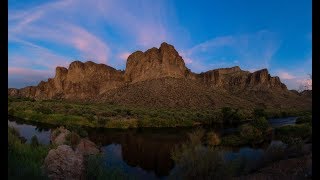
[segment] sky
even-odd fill
[[[37,84],[41,81],[54,76],[56,66],[68,67],[71,62],[75,60],[86,61],[90,60],[97,63],[102,63],[121,70],[125,69],[127,57],[132,53],[138,50],[145,51],[153,47],[159,47],[163,41],[173,45],[185,61],[187,67],[197,73],[219,68],[238,66],[242,69],[252,72],[260,69],[267,68],[272,76],[279,76],[289,89],[298,89],[303,85],[311,86],[312,82],[309,76],[312,72],[312,10],[311,0],[240,0],[196,0],[160,0],[156,1],[142,0],[32,0],[25,1],[17,0],[9,0],[8,15],[8,86],[18,88]]]

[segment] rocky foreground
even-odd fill
[[[76,180],[81,179],[85,179],[84,170],[85,172],[85,155],[91,155],[98,154],[100,151],[96,145],[87,138],[79,138],[79,136],[62,127],[60,127],[52,132],[50,137],[52,144],[57,146],[57,148],[51,149],[45,159],[44,163],[44,167],[47,174],[50,179],[72,179]]]
[[[107,102],[123,105],[151,107],[188,108],[209,108],[213,109],[228,106],[240,108],[252,108],[256,107],[267,108],[284,109],[288,108],[293,109],[306,110],[311,109],[311,100],[310,91],[307,95],[289,91],[285,85],[280,81],[279,77],[272,77],[266,69],[251,72],[242,70],[237,66],[229,68],[224,68],[212,70],[198,74],[193,72],[187,68],[182,58],[172,45],[163,42],[159,48],[151,48],[145,52],[139,51],[134,52],[128,57],[125,71],[117,70],[109,66],[88,61],[84,63],[77,61],[72,62],[68,69],[64,67],[57,67],[55,77],[41,82],[36,86],[31,86],[20,89],[8,88],[8,95],[33,98],[38,99],[58,99],[84,101]]]

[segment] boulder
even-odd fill
[[[86,138],[82,138],[84,139],[81,139],[79,143],[76,147],[76,152],[80,153],[84,155],[88,155],[97,154],[100,152],[98,148],[93,142]]]
[[[67,179],[72,180],[76,180],[85,179],[84,176],[84,171],[85,169],[83,156],[81,153],[73,151],[71,147],[67,145],[61,145],[54,149],[50,150],[44,161],[44,167],[47,174],[50,179],[57,180]]]
[[[50,136],[51,143],[55,145],[61,145],[65,144],[65,142],[66,136],[71,132],[63,127],[60,127],[52,131],[51,135]]]

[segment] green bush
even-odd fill
[[[43,114],[51,114],[54,112],[52,110],[46,107],[41,106],[39,107],[38,107],[34,110],[38,112],[39,112]]]
[[[304,115],[306,116],[301,116],[297,118],[296,123],[297,124],[301,124],[308,123],[312,125],[312,115]]]
[[[175,148],[171,153],[171,157],[175,163],[175,167],[171,173],[168,179],[227,179],[231,178],[230,169],[226,163],[223,157],[223,152],[218,149],[210,147],[205,147],[201,144],[201,140],[204,134],[202,130],[197,130],[189,135],[189,142],[185,143],[180,146],[176,146]]]
[[[222,137],[222,139],[221,144],[227,146],[239,146],[244,145],[248,143],[245,139],[241,138],[240,135],[230,135]]]
[[[241,138],[242,138],[249,143],[253,144],[259,142],[261,142],[263,138],[262,133],[261,131],[253,126],[248,124],[243,124],[245,125],[240,126],[240,132]]]
[[[262,132],[266,132],[270,126],[266,118],[264,117],[259,117],[256,119],[254,119],[252,123],[253,127],[254,127],[261,131]]]
[[[259,108],[255,108],[253,111],[253,116],[255,119],[261,117],[266,117],[267,115],[264,109]]]
[[[99,116],[97,122],[99,127],[104,127],[106,124],[106,120],[100,117]]]
[[[287,136],[288,137],[299,138],[303,139],[311,137],[312,133],[312,128],[310,124],[295,124],[297,125],[293,125],[281,126],[283,127],[276,128],[276,136],[281,139],[282,139]]]
[[[240,122],[241,121],[246,119],[246,116],[238,109],[233,109],[229,107],[223,107],[221,110],[223,122],[231,124],[236,124]]]

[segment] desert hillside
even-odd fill
[[[239,108],[246,108],[251,109],[256,107],[265,108],[288,109],[311,109],[311,102],[312,92],[301,94],[288,90],[286,86],[280,81],[279,77],[272,77],[266,69],[259,70],[252,73],[248,71],[241,70],[238,66],[227,68],[216,69],[198,74],[193,72],[187,68],[182,58],[172,45],[163,42],[159,48],[151,48],[145,52],[139,51],[134,52],[128,57],[125,70],[121,71],[103,64],[99,64],[89,61],[85,62],[75,61],[70,64],[68,68],[62,67],[57,67],[55,77],[50,78],[46,81],[42,81],[36,86],[31,86],[20,89],[8,88],[8,95],[26,97],[37,99],[61,99],[75,101],[84,101],[107,102],[123,105],[149,107],[187,108],[200,109],[205,108],[214,109],[227,106]]]

